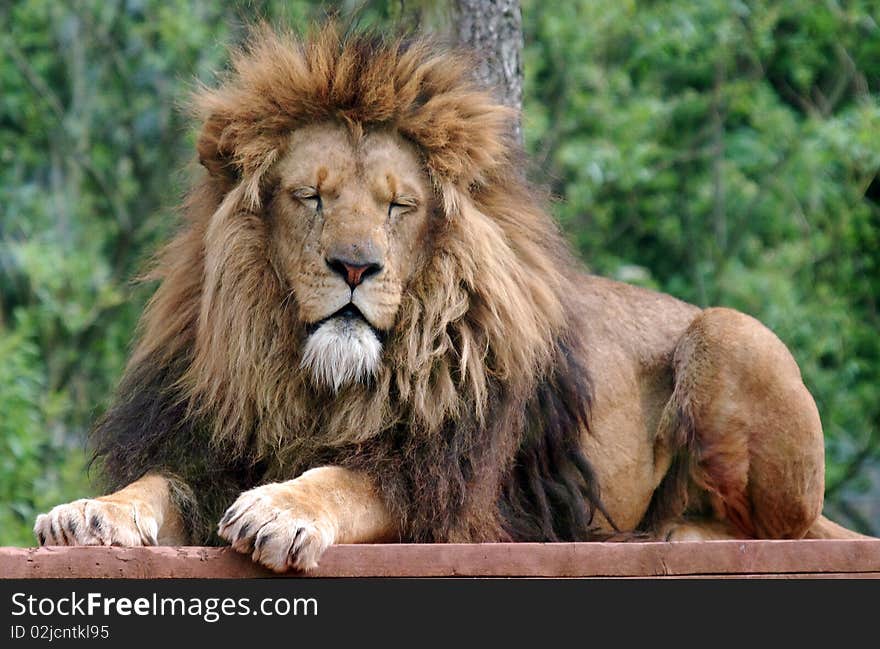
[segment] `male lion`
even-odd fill
[[[206,543],[221,537],[271,570],[312,568],[330,544],[386,541],[449,542],[589,540],[633,532],[658,539],[791,538],[853,534],[820,517],[823,500],[823,437],[818,412],[790,353],[775,335],[749,316],[725,308],[700,309],[671,297],[589,275],[580,268],[517,165],[519,149],[509,138],[511,113],[470,82],[467,58],[434,48],[428,41],[345,35],[332,25],[303,40],[261,29],[235,58],[232,73],[218,89],[201,91],[195,102],[203,124],[196,149],[206,172],[187,198],[185,227],[163,252],[154,275],[162,281],[143,315],[141,334],[113,406],[98,424],[93,437],[112,494],[61,505],[36,519],[35,532],[41,544],[144,545]]]

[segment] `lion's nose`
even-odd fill
[[[379,273],[383,266],[377,262],[372,262],[364,264],[358,264],[342,258],[331,258],[326,260],[329,267],[335,272],[343,277],[352,290],[362,283],[366,278]]]

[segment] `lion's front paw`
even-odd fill
[[[158,523],[148,508],[132,503],[119,503],[95,499],[82,499],[56,506],[47,513],[38,516],[35,523],[34,532],[41,546],[50,545],[103,545],[134,546],[157,545]]]
[[[335,540],[334,524],[316,503],[309,502],[303,493],[298,492],[295,482],[290,483],[272,484],[259,487],[243,493],[224,515],[219,524],[219,535],[230,542],[235,550],[252,556],[253,560],[277,572],[282,572],[292,568],[299,570],[308,570],[316,567],[322,554]]]

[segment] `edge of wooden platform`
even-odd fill
[[[335,545],[326,552],[318,569],[308,573],[289,572],[281,576],[306,577],[554,577],[632,578],[673,577],[880,577],[880,540],[741,541],[616,543],[421,544]],[[7,548],[0,548],[0,578],[247,578],[275,576],[229,548],[191,547],[152,547],[148,548],[86,547]]]

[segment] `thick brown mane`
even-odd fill
[[[196,184],[186,204],[187,225],[163,252],[154,274],[162,282],[143,316],[141,337],[120,389],[119,401],[96,429],[97,450],[113,486],[131,481],[150,469],[166,467],[199,494],[197,506],[184,487],[178,495],[197,541],[208,540],[211,526],[237,491],[270,480],[288,479],[313,466],[328,462],[363,469],[375,476],[392,511],[404,522],[405,535],[412,540],[467,540],[583,538],[590,520],[583,499],[598,502],[577,438],[586,427],[591,390],[571,301],[573,263],[556,228],[513,162],[519,152],[508,136],[509,112],[469,81],[467,57],[439,50],[428,41],[344,34],[332,25],[305,39],[257,29],[248,47],[235,54],[231,72],[218,88],[200,90],[194,101],[202,126],[197,152],[208,173]],[[377,128],[397,130],[418,147],[436,193],[428,260],[404,294],[395,326],[387,334],[382,369],[370,385],[353,384],[335,395],[317,390],[298,367],[304,327],[296,320],[295,297],[271,264],[264,213],[273,199],[273,163],[281,157],[290,132],[300,126],[327,121],[343,122],[355,134]]]

